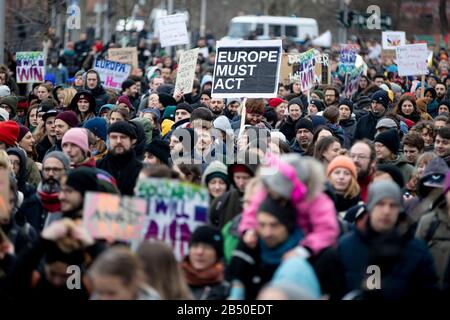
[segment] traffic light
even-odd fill
[[[345,26],[344,17],[344,12],[343,10],[339,10],[336,15],[337,19],[337,20],[341,26]]]
[[[347,11],[345,16],[345,11],[343,10],[339,10],[337,13],[336,18],[337,16],[337,20],[341,26],[348,28],[350,28],[351,27],[353,22],[356,17],[357,13],[354,11]]]

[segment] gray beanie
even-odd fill
[[[402,194],[399,186],[395,182],[391,181],[386,181],[378,181],[373,183],[369,186],[367,202],[366,206],[369,212],[373,211],[372,210],[382,199],[389,198],[393,200],[400,206],[402,206]]]
[[[49,153],[45,155],[45,156],[42,163],[43,163],[49,158],[54,158],[60,161],[63,165],[65,170],[68,171],[70,170],[70,160],[67,155],[66,156],[63,152],[57,151],[53,151]]]

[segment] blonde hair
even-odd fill
[[[360,187],[356,179],[352,176],[350,183],[345,193],[344,194],[344,198],[348,198],[349,199],[356,197],[360,192]]]
[[[3,169],[7,169],[11,175],[12,171],[13,172],[11,164],[9,157],[9,156],[5,150],[0,150],[0,168]]]
[[[68,107],[70,104],[73,98],[77,92],[77,90],[73,88],[66,88],[63,90],[64,94],[64,98],[63,103],[64,107]]]

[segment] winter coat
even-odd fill
[[[402,156],[397,156],[396,160],[390,161],[384,161],[381,163],[386,164],[390,164],[395,166],[401,171],[403,178],[404,182],[408,182],[411,178],[414,171],[414,167],[406,161],[406,159]]]
[[[346,198],[341,194],[335,193],[335,206],[339,217],[343,218],[348,210],[359,203],[361,200],[360,194],[355,197],[351,198]]]
[[[279,128],[280,132],[284,134],[286,138],[286,141],[290,142],[294,139],[296,135],[295,126],[299,119],[295,121],[289,116],[288,116],[281,123]]]
[[[354,140],[354,138],[356,127],[356,120],[352,118],[345,120],[341,120],[339,123],[344,132],[344,139],[343,148],[350,150]]]
[[[36,230],[40,232],[44,228],[48,213],[44,208],[38,197],[37,193],[34,193],[33,195],[25,199],[18,212],[24,215],[28,223]]]
[[[441,286],[443,285],[446,269],[450,262],[450,218],[448,214],[448,209],[444,204],[434,210],[422,216],[418,224],[416,231],[416,237],[425,241],[433,257],[437,273],[439,278],[439,282]]]
[[[31,159],[27,157],[26,168],[26,179],[29,184],[35,188],[37,188],[37,187],[41,181],[41,175],[39,170],[35,162]]]
[[[290,146],[291,151],[297,153],[301,154],[301,155],[305,154],[306,150],[303,150],[300,145],[298,141],[295,139],[294,139],[292,144]]]
[[[144,165],[139,161],[138,161],[134,152],[134,151],[121,155],[113,155],[109,153],[101,160],[97,161],[97,168],[102,169],[108,172],[116,179],[118,188],[123,195],[134,195],[134,188],[136,184],[140,171]]]
[[[366,138],[373,141],[376,131],[376,125],[378,121],[381,117],[377,117],[371,112],[369,112],[369,113],[363,116],[357,121],[355,131],[354,138],[355,142],[357,140],[361,140],[364,138]]]
[[[231,220],[236,216],[242,212],[242,194],[236,188],[232,188],[221,196],[213,200],[209,208],[209,216],[210,224],[221,229]]]
[[[25,200],[29,197],[35,192],[36,188],[34,188],[31,184],[27,183],[26,179],[27,177],[27,158],[25,153],[22,149],[16,148],[9,148],[6,153],[16,155],[20,160],[20,166],[18,174],[16,176],[17,186],[19,191],[23,193]]]
[[[324,193],[320,192],[310,199],[306,199],[301,202],[296,204],[297,216],[297,224],[305,235],[301,241],[300,245],[309,249],[313,255],[330,246],[334,245],[337,239],[339,232],[339,228],[336,215],[336,210],[333,201]],[[250,205],[243,213],[242,219],[239,228],[241,234],[250,229],[256,229],[256,219],[257,209],[266,197],[266,191],[262,189],[254,195]]]
[[[36,145],[36,149],[38,156],[36,161],[42,163],[43,160],[47,151],[53,146],[49,139],[47,135],[45,135],[43,139]]]

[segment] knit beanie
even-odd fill
[[[399,150],[400,144],[400,139],[396,130],[391,129],[391,130],[386,131],[378,134],[375,138],[374,142],[378,142],[382,144],[388,148],[393,154],[397,155]]]
[[[269,99],[268,103],[270,107],[275,108],[281,104],[284,103],[288,102],[287,101],[277,97],[275,98]]]
[[[216,161],[211,162],[206,168],[202,176],[202,183],[203,185],[207,185],[211,180],[215,178],[219,178],[223,180],[227,185],[227,190],[230,184],[230,181],[228,177],[228,173],[226,165],[220,161],[216,160]]]
[[[316,90],[311,92],[315,94],[318,96],[319,96],[320,99],[323,100],[325,99],[324,93],[320,90]]]
[[[354,105],[353,107],[353,102],[351,100],[347,99],[341,99],[339,102],[339,106],[344,105],[348,106],[350,110],[350,113],[353,113]]]
[[[140,111],[143,113],[151,113],[155,115],[156,117],[156,121],[159,123],[161,116],[161,114],[159,110],[158,109],[146,108]]]
[[[66,184],[82,194],[83,198],[87,191],[98,191],[99,186],[96,174],[96,169],[88,167],[80,167],[75,169],[74,169],[69,173],[67,177]]]
[[[113,133],[111,132],[120,133],[128,136],[132,139],[137,139],[137,135],[136,131],[132,125],[126,121],[118,121],[114,123],[108,128],[108,134]]]
[[[310,104],[311,104],[315,105],[319,112],[325,110],[325,105],[321,100],[315,99],[311,99]]]
[[[300,110],[304,110],[304,106],[302,101],[301,98],[297,97],[295,98],[294,98],[290,100],[289,99],[288,106],[288,111],[290,108],[290,106],[294,105],[294,104],[299,106],[302,109]]]
[[[43,163],[45,163],[46,160],[50,158],[54,158],[61,162],[63,165],[66,172],[70,170],[70,161],[69,157],[62,152],[60,151],[53,151],[51,152],[46,154],[42,162]]]
[[[87,120],[83,126],[83,127],[90,130],[93,133],[104,141],[108,140],[107,139],[107,123],[105,119],[100,117],[97,117]]]
[[[357,170],[355,165],[352,159],[347,156],[342,155],[334,158],[329,164],[327,170],[327,176],[331,176],[329,175],[337,168],[344,168],[349,170],[354,178],[356,179],[357,177]]]
[[[268,196],[261,204],[258,209],[258,213],[268,213],[275,217],[282,224],[287,227],[289,234],[295,229],[296,225],[296,211],[289,201],[284,204],[280,203],[279,201],[275,200]]]
[[[391,176],[392,180],[402,189],[404,186],[405,182],[402,173],[398,167],[392,164],[380,164],[376,166],[376,171],[386,173]]]
[[[296,124],[295,128],[295,132],[299,132],[297,131],[301,129],[306,129],[312,133],[314,132],[314,130],[313,125],[311,121],[305,118],[301,118]]]
[[[75,112],[71,111],[65,111],[61,113],[57,114],[55,120],[59,119],[65,122],[72,128],[76,127],[79,125],[79,121],[77,116]]]
[[[16,96],[10,96],[12,95],[1,98],[0,103],[8,105],[11,109],[12,110],[11,113],[10,117],[12,118],[16,116],[17,111],[17,107],[18,99]]]
[[[194,109],[193,108],[190,104],[183,102],[181,103],[180,103],[176,106],[176,110],[174,111],[180,110],[184,110],[188,112],[190,114],[192,113]]]
[[[380,103],[387,109],[389,105],[389,97],[387,92],[383,90],[379,90],[374,93],[373,94],[371,98],[372,98],[372,101],[376,101],[376,102]]]
[[[214,248],[217,256],[217,260],[220,260],[223,256],[223,239],[220,230],[208,225],[204,225],[196,228],[191,237],[189,247],[199,243],[207,244]]]
[[[119,103],[125,104],[130,111],[133,110],[134,110],[134,108],[128,96],[125,95],[121,95],[117,100],[117,104],[121,104]]]
[[[369,212],[370,213],[377,204],[382,200],[386,198],[389,198],[395,201],[395,203],[401,207],[402,205],[402,196],[400,187],[396,183],[392,181],[387,181],[383,180],[374,182],[369,186],[368,193],[367,204],[366,206]]]
[[[171,95],[164,93],[160,93],[159,95],[158,93],[159,101],[163,106],[165,108],[169,106],[174,106],[177,104],[175,99]]]
[[[21,141],[28,132],[30,132],[30,130],[26,127],[22,125],[19,125],[19,134],[17,139],[17,143],[18,142],[20,143]]]
[[[175,116],[176,106],[172,105],[165,108],[163,115],[163,119],[168,119],[173,121],[175,120]]]
[[[8,146],[12,146],[17,142],[19,134],[20,128],[19,130],[19,125],[14,121],[10,120],[8,121],[0,122],[0,142],[4,143]]]
[[[70,128],[64,135],[62,139],[61,146],[63,146],[67,143],[71,143],[77,146],[82,150],[83,150],[85,155],[87,155],[89,151],[89,148],[88,135],[85,128]]]
[[[169,165],[170,152],[170,148],[168,144],[163,140],[159,139],[154,139],[146,146],[145,151],[150,153],[163,162],[164,164]]]

